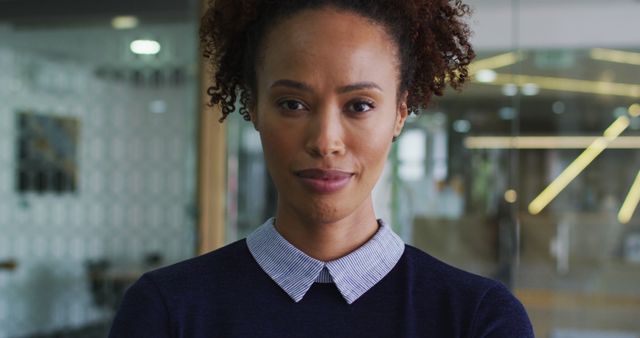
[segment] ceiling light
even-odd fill
[[[516,84],[512,83],[507,83],[503,85],[502,90],[502,94],[506,96],[513,96],[517,95],[518,91],[518,88]]]
[[[618,218],[619,222],[625,224],[630,221],[637,206],[640,201],[640,171],[636,177],[620,210],[618,214]]]
[[[640,104],[636,103],[630,106],[628,110],[629,114],[633,117],[636,117],[640,116]]]
[[[613,82],[597,81],[581,80],[564,78],[524,75],[510,74],[497,74],[495,81],[486,85],[498,85],[509,86],[509,93],[512,93],[513,88],[510,88],[516,84],[523,85],[529,83],[534,83],[541,89],[569,92],[603,95],[608,95],[630,97],[634,99],[640,97],[640,85],[636,84],[618,83]],[[503,86],[503,94],[507,95],[504,88]]]
[[[471,136],[464,139],[464,144],[466,148],[471,149],[584,149],[590,145],[594,140],[595,136],[517,136],[513,137],[507,136]],[[621,136],[610,142],[607,149],[640,149],[640,137],[636,136]]]
[[[565,108],[566,108],[564,103],[560,101],[557,101],[553,103],[552,107],[552,111],[556,114],[561,114],[565,112]]]
[[[478,71],[475,75],[475,79],[479,82],[484,83],[489,83],[495,81],[497,74],[496,72],[490,69],[483,69]]]
[[[159,53],[161,49],[159,42],[152,40],[136,40],[130,43],[130,49],[133,53],[143,55],[154,55]]]
[[[509,52],[507,53],[501,54],[483,59],[477,60],[472,63],[469,67],[470,74],[474,74],[484,69],[495,69],[509,66],[514,64],[524,59],[523,54],[518,52]]]
[[[133,16],[117,16],[112,19],[111,24],[114,29],[131,29],[137,27],[139,22],[137,17]]]
[[[471,127],[471,123],[467,120],[457,120],[453,122],[453,128],[456,132],[461,133],[466,133],[470,131]]]
[[[624,51],[608,49],[599,48],[595,48],[590,51],[590,57],[595,60],[626,64],[635,65],[640,65],[640,53]]]
[[[604,132],[603,136],[599,137],[586,149],[555,179],[530,203],[528,209],[531,214],[535,215],[539,213],[570,183],[601,153],[608,147],[610,143],[614,140],[628,127],[630,122],[628,117],[624,116],[614,121]]]
[[[517,193],[514,189],[510,189],[506,191],[505,190],[504,197],[505,201],[512,204],[516,202],[517,200]]]
[[[503,107],[498,110],[499,117],[503,120],[513,120],[516,116],[516,110],[512,107]]]
[[[540,91],[540,89],[538,85],[534,83],[526,83],[522,85],[522,94],[526,96],[533,96],[537,95]]]

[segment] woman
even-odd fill
[[[144,275],[126,294],[111,331],[111,337],[533,337],[532,330],[523,307],[502,284],[455,269],[402,242],[384,222],[376,219],[370,194],[384,166],[392,141],[400,134],[409,112],[428,104],[432,94],[441,95],[447,83],[458,89],[467,78],[467,67],[474,55],[468,42],[469,28],[460,20],[469,10],[458,1],[332,0],[218,0],[204,16],[200,34],[215,71],[214,86],[209,89],[212,104],[222,105],[222,119],[237,109],[260,133],[266,164],[278,192],[277,213],[247,238],[208,254]]]

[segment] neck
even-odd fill
[[[326,220],[321,217],[309,217],[288,209],[281,207],[282,203],[278,203],[275,228],[289,242],[309,256],[322,261],[330,261],[344,256],[366,243],[378,231],[378,225],[370,196],[357,210],[343,218]]]

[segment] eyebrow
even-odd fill
[[[365,81],[347,85],[338,88],[338,93],[344,93],[352,91],[368,89],[376,89],[382,92],[382,88],[374,82]],[[274,82],[271,86],[271,88],[278,87],[286,87],[301,90],[307,92],[313,92],[311,86],[305,83],[297,81],[285,79],[281,79]]]
[[[380,91],[381,92],[383,91],[381,87],[375,83],[373,82],[357,82],[359,83],[352,84],[345,86],[339,88],[338,91],[340,93],[345,93],[351,91],[361,90],[366,89],[376,89]]]

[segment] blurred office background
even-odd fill
[[[71,0],[57,1],[0,1],[0,260],[5,268],[0,271],[0,337],[104,337],[114,309],[124,288],[143,271],[195,255],[196,232],[195,217],[197,96],[199,89],[197,38],[198,2],[161,0],[91,2]]]
[[[197,35],[200,1],[157,0],[93,2],[74,0],[1,0],[0,5],[0,338],[45,337],[104,337],[122,291],[144,271],[184,259],[244,237],[274,212],[275,192],[263,163],[258,135],[249,124],[234,115],[215,131],[216,138],[207,138],[202,126],[217,120],[204,106]],[[475,80],[461,93],[450,92],[411,120],[392,151],[390,161],[374,193],[378,215],[390,222],[404,240],[456,266],[500,280],[509,285],[528,310],[538,337],[640,337],[640,218],[633,212],[640,196],[640,85],[640,37],[637,33],[640,2],[632,0],[471,0],[475,13],[471,21],[478,58],[472,69]],[[224,176],[221,185],[207,176],[210,171]]]

